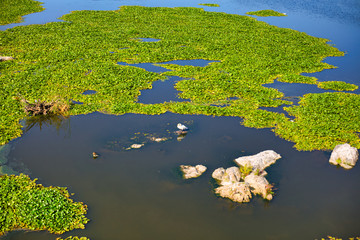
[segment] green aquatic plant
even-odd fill
[[[1,0],[0,5],[1,5],[0,10],[0,25],[2,25],[21,22],[23,20],[22,16],[32,13],[37,12],[43,11],[45,9],[39,5],[43,3],[37,1],[31,0]]]
[[[280,131],[281,126],[296,125],[298,121],[292,122],[283,114],[260,109],[262,107],[276,107],[292,103],[283,99],[284,94],[276,89],[262,86],[275,81],[316,83],[316,79],[299,75],[304,72],[315,72],[334,67],[321,61],[328,56],[343,56],[342,52],[326,43],[330,40],[313,37],[301,32],[273,26],[250,17],[214,12],[207,12],[199,8],[155,8],[132,6],[125,6],[116,11],[76,11],[62,17],[63,22],[54,22],[43,25],[20,26],[0,33],[0,54],[15,57],[13,61],[0,62],[0,94],[5,97],[0,99],[0,145],[21,135],[20,120],[26,116],[20,96],[33,104],[35,100],[49,102],[56,98],[83,103],[70,105],[69,115],[90,113],[96,111],[112,114],[136,113],[141,114],[161,114],[168,111],[180,114],[200,114],[218,116],[234,116],[243,118],[244,126],[260,128],[275,128],[278,134],[297,143],[298,137],[288,137],[284,130]],[[142,89],[151,89],[154,81],[165,79],[169,76],[178,76],[185,79],[177,82],[175,87],[179,92],[179,97],[188,100],[187,102],[167,102],[156,104],[144,104],[137,102]],[[185,66],[170,64],[160,65],[172,71],[160,74],[146,71],[138,67],[119,65],[118,62],[135,63],[159,63],[174,60],[190,60],[201,59],[217,61],[205,67]],[[329,145],[317,146],[309,144],[302,149],[326,149]],[[161,39],[156,42],[141,42],[139,38]],[[95,90],[95,94],[87,95],[81,94],[88,89]],[[346,140],[348,135],[344,134],[341,138]],[[301,129],[308,126],[300,124]],[[309,139],[317,135],[308,135]]]
[[[56,187],[46,187],[36,183],[36,179],[32,180],[26,175],[20,174],[19,176],[9,175],[0,176],[0,236],[9,231],[17,229],[33,230],[37,231],[46,230],[52,233],[60,234],[70,230],[79,228],[83,229],[88,220],[85,216],[87,210],[87,206],[80,202],[73,202],[66,188]]]
[[[66,239],[60,238],[56,238],[56,240],[91,240],[89,238],[85,237],[69,236],[71,237],[64,238]]]
[[[257,11],[248,12],[245,14],[259,16],[263,17],[274,16],[286,16],[286,14],[285,13],[281,13],[273,10],[261,10]]]
[[[277,124],[274,130],[279,136],[296,143],[295,147],[302,150],[325,149],[332,149],[339,144],[348,143],[356,148],[360,148],[360,142],[358,133],[360,132],[360,96],[356,94],[337,92],[332,93],[312,94],[306,94],[300,101],[298,106],[288,107],[284,108],[289,114],[295,117],[294,121],[287,120]]]
[[[357,87],[359,86],[352,84],[347,83],[340,81],[327,81],[325,82],[319,82],[318,85],[319,88],[332,90],[341,91],[353,91],[359,88]]]
[[[220,5],[218,4],[206,3],[200,4],[202,3],[198,4],[198,5],[212,7],[220,7]]]
[[[244,178],[250,174],[253,170],[252,166],[250,165],[246,165],[244,166],[240,166],[241,177],[244,179]]]

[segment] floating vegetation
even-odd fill
[[[0,228],[0,236],[9,231],[17,229],[32,230],[38,231],[42,230],[46,230],[52,233],[59,234],[75,229],[83,229],[88,220],[85,216],[87,210],[87,206],[80,202],[74,202],[69,198],[70,196],[66,188],[56,187],[45,187],[40,184],[36,184],[36,180],[31,180],[28,176],[21,174],[21,176],[7,175],[0,176]]]
[[[305,72],[310,73],[334,67],[321,61],[328,56],[343,56],[342,52],[326,43],[330,40],[317,38],[294,30],[276,27],[247,16],[243,16],[205,11],[199,8],[155,8],[132,6],[125,6],[116,11],[76,11],[62,17],[63,22],[54,22],[43,25],[22,26],[0,32],[1,43],[0,54],[14,57],[13,61],[0,62],[1,74],[0,101],[0,145],[21,135],[20,120],[27,115],[22,111],[22,105],[17,96],[22,96],[32,103],[37,99],[50,103],[55,97],[83,104],[70,104],[69,114],[74,115],[100,111],[112,114],[136,113],[143,114],[161,114],[166,112],[242,117],[244,126],[260,128],[273,128],[276,133],[296,143],[303,140],[299,137],[287,137],[285,129],[279,130],[280,126],[286,126],[290,120],[283,114],[259,109],[265,107],[276,107],[292,103],[283,99],[284,94],[276,89],[262,86],[273,82],[276,78],[280,81],[316,84],[317,79],[300,75]],[[142,90],[151,89],[153,81],[164,80],[169,76],[178,76],[185,79],[177,82],[175,88],[181,92],[178,97],[189,100],[185,102],[168,102],[153,104],[142,104],[137,101]],[[144,63],[163,63],[176,60],[194,60],[196,59],[216,61],[204,67],[170,64],[161,64],[162,67],[173,71],[159,73],[147,71],[129,64]],[[325,143],[333,140],[332,136],[324,137],[324,144],[311,145],[318,140],[307,141],[306,147],[302,144],[295,145],[300,149],[326,149],[331,145]],[[307,126],[295,120],[292,124],[297,126],[299,134],[307,132]],[[349,135],[339,131],[337,141],[350,142]],[[161,39],[161,41],[148,43],[133,40],[142,38]],[[90,89],[97,93],[88,95],[81,94]],[[340,123],[334,121],[329,123],[333,128]],[[318,136],[315,134],[308,134],[307,139]],[[118,62],[124,62],[130,65],[119,65]],[[353,131],[357,126],[348,126]],[[312,129],[321,132],[321,128]]]
[[[64,238],[66,239],[60,238],[56,238],[56,240],[91,240],[89,238],[85,237],[69,236],[71,237]]]
[[[22,16],[32,13],[37,12],[43,11],[45,9],[39,4],[43,4],[41,2],[30,0],[1,0],[0,17],[0,25],[2,25],[21,22],[23,20]]]
[[[296,148],[304,150],[323,149],[332,149],[337,145],[346,142],[355,147],[360,149],[360,142],[358,133],[360,132],[360,96],[355,94],[347,93],[338,93],[309,94],[300,99],[299,106],[285,107],[289,114],[295,117],[294,121],[284,121],[276,126],[275,133],[286,139],[296,143]]]
[[[319,88],[332,90],[341,91],[353,91],[359,88],[357,87],[359,86],[352,84],[347,83],[340,81],[327,81],[325,82],[319,82],[318,85]]]
[[[212,7],[220,7],[220,5],[218,4],[206,3],[202,3],[204,4],[199,4],[197,5]]]
[[[245,14],[259,16],[263,17],[274,16],[288,16],[284,13],[282,13],[272,10],[261,10],[257,11],[248,12]]]

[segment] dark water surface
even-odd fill
[[[360,169],[359,164],[351,170],[344,170],[328,164],[330,152],[317,151],[307,152],[296,151],[291,143],[277,137],[268,129],[251,129],[241,126],[241,119],[233,117],[214,117],[167,114],[152,116],[130,114],[115,116],[94,113],[88,115],[74,116],[62,121],[42,122],[41,129],[37,123],[20,138],[13,141],[9,160],[43,184],[68,187],[75,200],[85,202],[89,208],[87,217],[91,219],[84,230],[72,231],[61,236],[86,236],[92,240],[143,239],[209,239],[320,239],[329,235],[345,238],[360,235]],[[324,60],[339,68],[308,74],[324,81],[338,80],[359,85],[360,75],[360,26],[359,22],[360,8],[358,0],[327,0],[313,1],[277,0],[273,1],[257,0],[226,0],[218,2],[212,0],[205,3],[220,3],[220,8],[202,7],[206,10],[242,14],[248,11],[271,9],[287,13],[287,17],[257,18],[271,24],[302,31],[314,36],[330,39],[338,48],[346,53],[345,57],[328,58]],[[278,190],[270,203],[255,196],[249,204],[239,204],[214,196],[211,174],[216,168],[234,166],[233,160],[240,156],[253,154],[270,149],[277,151],[282,157],[276,164],[268,168],[268,179]],[[44,0],[45,12],[28,15],[24,23],[0,26],[0,30],[19,25],[47,23],[73,10],[114,10],[123,5],[200,7],[201,1],[86,0]],[[173,97],[172,79],[155,83],[160,85],[138,98],[144,102],[154,102]],[[277,88],[290,97],[323,90],[304,84],[285,84],[276,82],[268,86]],[[58,236],[43,232],[14,231],[0,238],[4,240],[54,240]],[[185,181],[179,176],[178,167],[182,164],[202,164],[208,166],[208,171],[198,179]],[[190,126],[190,131],[180,142],[174,133],[178,121]],[[167,141],[159,143],[149,141],[145,136],[167,137]],[[141,149],[124,150],[132,144],[146,142]],[[91,155],[95,151],[101,155],[94,160]],[[157,71],[162,72],[163,68],[157,66]],[[155,66],[147,62],[147,67]]]

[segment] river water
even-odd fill
[[[141,239],[209,239],[320,239],[329,235],[345,238],[360,235],[360,169],[359,164],[349,171],[328,164],[330,152],[323,151],[299,152],[293,148],[293,144],[277,137],[268,129],[253,129],[242,127],[240,117],[212,117],[196,115],[180,115],[168,113],[157,116],[129,114],[117,116],[94,113],[38,123],[27,123],[28,129],[24,135],[10,143],[12,150],[9,156],[9,165],[28,174],[46,186],[50,185],[68,187],[75,200],[85,202],[89,208],[87,217],[91,219],[84,230],[75,230],[60,236],[86,236],[93,240]],[[330,39],[338,48],[347,54],[343,57],[324,59],[339,68],[312,74],[322,81],[339,80],[359,85],[360,68],[360,4],[358,0],[325,0],[313,1],[277,0],[273,1],[257,0],[192,1],[188,0],[177,1],[105,0],[43,0],[46,11],[26,16],[24,23],[1,26],[0,30],[25,24],[41,24],[56,20],[60,16],[74,10],[114,10],[123,5],[161,6],[174,7],[178,6],[197,7],[199,3],[219,3],[219,8],[203,7],[208,11],[217,11],[243,15],[248,11],[271,9],[287,13],[287,17],[258,18],[271,24],[302,31],[314,36]],[[278,152],[282,157],[277,163],[267,169],[269,182],[274,184],[277,190],[273,200],[269,202],[255,196],[250,203],[238,204],[218,197],[213,193],[214,183],[210,175],[217,167],[229,167],[235,165],[233,161],[237,157],[255,154],[268,148]],[[43,232],[14,231],[0,238],[4,240],[53,240],[59,236]],[[177,169],[182,164],[204,164],[209,170],[197,180],[182,180]],[[288,96],[298,96],[319,90],[310,87],[275,82],[269,86],[278,88]],[[174,134],[178,121],[188,125],[190,129],[189,133],[181,139]],[[167,137],[166,141],[157,143],[148,141],[146,136]],[[126,150],[132,143],[146,142],[142,148]],[[154,89],[154,96],[161,95],[162,87]],[[93,160],[91,152],[97,152],[100,156]],[[145,101],[151,101],[151,97],[147,96]]]

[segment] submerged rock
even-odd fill
[[[181,164],[180,169],[183,173],[184,180],[185,179],[196,178],[202,175],[207,169],[208,168],[202,165],[191,166],[189,165],[182,165]]]
[[[6,144],[7,145],[0,146],[0,165],[5,165],[8,161],[8,155],[10,151],[10,145]]]
[[[345,143],[346,144],[342,144],[338,145],[334,148],[329,160],[330,163],[335,165],[339,165],[344,168],[346,169],[350,169],[355,166],[359,156],[358,151],[355,147],[351,147],[349,144]]]
[[[249,202],[252,196],[251,195],[250,189],[248,183],[244,182],[237,182],[235,183],[221,186],[215,189],[215,193],[220,195],[220,196],[224,198],[228,198],[236,202]]]
[[[253,169],[253,171],[257,169],[260,171],[262,171],[269,166],[273,164],[279,159],[282,157],[279,154],[272,150],[266,150],[255,155],[249,156],[240,157],[234,160],[238,165],[243,166],[251,166]]]
[[[3,174],[12,175],[16,175],[20,174],[18,172],[14,170],[10,167],[6,165],[2,165],[1,167],[0,165],[0,175],[5,175]]]
[[[252,193],[261,195],[264,199],[271,200],[272,200],[273,196],[271,192],[271,190],[272,186],[269,183],[264,176],[260,176],[256,175],[253,173],[252,173],[245,177],[245,183],[248,183],[251,188]]]

